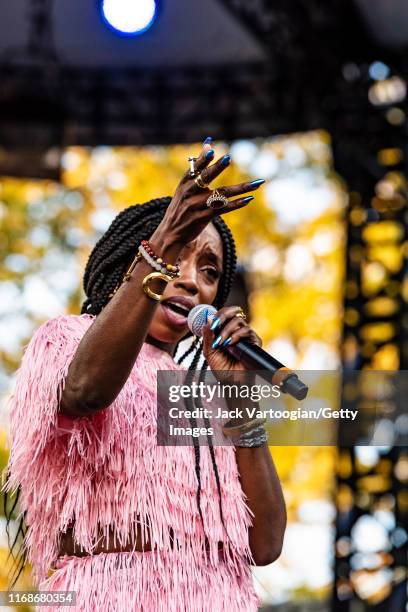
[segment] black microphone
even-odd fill
[[[289,394],[299,400],[303,400],[306,396],[308,392],[308,387],[298,378],[297,374],[285,366],[260,347],[245,340],[238,340],[233,346],[228,345],[221,348],[227,351],[231,354],[249,370],[259,370],[259,375],[268,382],[274,384],[278,384],[283,392]],[[200,304],[191,309],[188,316],[188,326],[191,332],[196,336],[201,337],[203,327],[207,324],[209,316],[213,316],[217,311],[213,306],[205,304]]]

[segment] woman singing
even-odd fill
[[[213,163],[214,153],[207,138],[198,159],[193,158],[173,197],[158,199],[122,210],[94,247],[83,274],[86,298],[79,315],[61,315],[47,321],[36,330],[25,350],[10,403],[11,415],[11,450],[5,489],[18,494],[20,526],[23,532],[23,562],[29,561],[46,610],[177,612],[251,612],[261,604],[253,586],[250,565],[267,565],[280,555],[286,520],[282,491],[266,441],[266,433],[259,423],[227,445],[198,445],[196,437],[186,446],[162,446],[157,444],[157,370],[182,370],[181,362],[189,355],[193,356],[188,371],[195,369],[203,354],[202,370],[241,372],[243,366],[221,347],[243,338],[261,346],[261,340],[248,325],[239,306],[224,306],[234,277],[236,262],[235,245],[230,231],[221,216],[247,206],[253,197],[243,195],[260,187],[262,180],[210,190],[209,184],[231,164],[228,154]],[[186,317],[191,308],[201,303],[214,305],[218,313],[205,324],[202,341],[190,334]],[[192,336],[192,345],[176,362],[174,358],[180,341]],[[75,606],[63,607],[72,600],[68,592],[75,593]]]

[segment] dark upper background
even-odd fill
[[[152,28],[140,37],[123,38],[110,31],[101,20],[96,1],[66,0],[16,0],[0,3],[0,143],[8,150],[46,149],[74,144],[143,144],[199,141],[207,132],[215,138],[255,137],[323,127],[331,130],[338,92],[342,85],[342,69],[347,62],[386,60],[394,70],[404,75],[407,71],[404,50],[408,44],[408,3],[404,0],[261,0],[249,2],[245,0],[163,0],[159,18]]]

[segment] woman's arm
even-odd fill
[[[248,499],[247,503],[254,514],[253,525],[249,530],[249,543],[256,565],[268,565],[277,559],[281,553],[286,525],[286,510],[281,485],[267,444],[256,448],[236,448],[236,459],[242,488]]]
[[[98,315],[81,340],[68,370],[64,389],[61,396],[60,411],[70,416],[83,416],[102,409],[110,405],[121,391],[132,369],[149,329],[158,302],[148,297],[142,289],[142,279],[153,270],[143,258],[135,267],[128,282],[123,283],[107,305]],[[180,182],[160,224],[150,239],[153,248],[164,260],[174,264],[185,244],[195,239],[219,212],[205,204],[210,190],[198,188],[187,171]],[[213,158],[210,145],[205,144],[194,166],[207,185],[227,168],[224,157],[209,166]],[[220,188],[226,197],[237,196],[259,188],[259,184],[243,183]],[[246,207],[248,203],[244,197],[232,200],[222,211],[224,214]],[[155,279],[151,287],[154,292],[163,293],[166,281]]]
[[[68,370],[64,389],[61,395],[60,412],[70,416],[83,416],[103,409],[111,404],[120,392],[129,376],[146,337],[158,303],[145,294],[142,288],[143,278],[155,270],[142,258],[133,270],[128,281],[123,283],[105,307],[98,315],[81,340]],[[194,239],[211,220],[211,213],[208,208],[194,209],[192,205],[197,198],[209,197],[205,194],[197,196],[197,188],[187,171],[180,182],[161,222],[149,240],[153,248],[165,261],[174,264],[185,244]],[[219,162],[206,169],[212,158],[207,157],[211,145],[204,145],[196,163],[196,171],[211,172],[216,176],[224,169]],[[163,293],[167,282],[156,278],[151,284],[151,289],[157,293]]]
[[[253,524],[249,531],[249,544],[256,565],[267,565],[277,559],[281,552],[286,524],[286,508],[280,483],[268,446],[265,444],[258,448],[246,448],[236,447],[236,458],[242,489],[248,499],[247,503],[254,515]],[[203,351],[212,372],[222,383],[251,386],[255,380],[254,374],[245,369],[236,358],[222,348],[222,343],[229,339],[229,347],[242,339],[262,347],[262,342],[256,332],[238,315],[241,307],[234,305],[222,307],[203,328]],[[236,421],[248,421],[247,409],[259,409],[259,403],[249,398],[230,398],[226,393],[225,400],[231,413],[235,414],[237,410],[244,416]]]
[[[129,281],[123,283],[108,304],[98,315],[81,340],[68,370],[65,387],[61,395],[60,412],[72,416],[82,416],[101,409],[111,404],[120,392],[130,373],[145,339],[152,319],[159,302],[150,298],[143,292],[142,281],[145,276],[155,270],[142,258],[131,273]],[[181,244],[173,241],[163,229],[159,226],[149,241],[155,251],[166,261],[175,263],[182,248]],[[154,292],[163,293],[167,282],[156,278],[151,287]]]
[[[236,460],[242,489],[247,498],[247,504],[254,514],[253,525],[249,529],[249,545],[256,564],[262,566],[270,564],[280,556],[286,527],[286,508],[280,481],[268,446],[265,444],[259,447],[249,448],[236,446]],[[244,415],[247,408],[259,410],[259,403],[247,399],[226,399],[229,411],[241,410]],[[242,421],[249,420],[245,416]]]

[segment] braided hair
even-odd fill
[[[110,300],[113,292],[118,288],[135,255],[138,246],[143,239],[149,239],[162,220],[171,200],[170,196],[151,200],[143,204],[132,205],[122,210],[113,220],[109,227],[96,243],[88,259],[83,276],[83,286],[86,298],[81,307],[81,314],[98,315]],[[223,253],[223,268],[213,306],[218,310],[224,305],[228,297],[235,276],[237,263],[235,243],[231,232],[221,216],[216,216],[212,221],[221,238]],[[191,353],[195,352],[187,373],[186,383],[191,382],[202,353],[202,346],[189,331],[182,340],[193,337],[192,343],[176,362],[180,365]],[[193,437],[195,461],[195,471],[197,479],[197,502],[200,518],[204,529],[204,524],[200,500],[201,484],[200,461],[200,446],[197,438]],[[218,493],[220,514],[222,525],[226,531],[223,515],[220,480],[211,436],[207,437]],[[20,559],[11,588],[12,589],[24,567],[26,560],[25,549],[21,546],[18,555]],[[4,499],[4,506],[8,528],[20,493],[19,488],[12,508],[8,509],[7,494]],[[12,545],[8,539],[12,557],[18,534],[25,535],[23,515]],[[192,398],[186,398],[189,411],[202,406],[200,398],[195,398],[195,406]],[[198,382],[204,379],[208,364],[204,358]],[[195,418],[190,418],[191,427],[196,427],[197,423]],[[208,418],[204,419],[207,428],[210,424]],[[175,355],[179,347],[179,342],[176,347]]]

